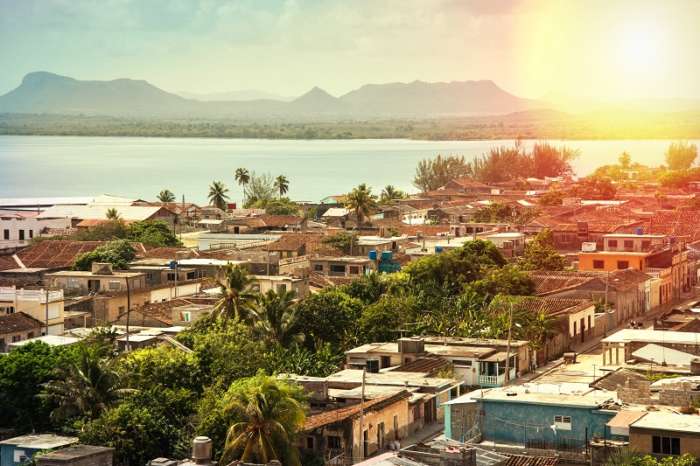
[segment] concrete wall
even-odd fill
[[[697,458],[700,457],[700,434],[696,434],[684,432],[675,432],[658,430],[642,429],[631,426],[629,440],[631,449],[643,453],[652,453],[652,436],[673,437],[680,439],[680,454],[689,453]]]
[[[399,440],[405,438],[408,433],[408,399],[403,399],[394,403],[379,410],[367,412],[364,416],[364,429],[368,431],[368,442],[367,444],[369,456],[378,451],[377,437],[378,427],[380,423],[384,423],[384,445],[393,440],[398,436]],[[364,456],[360,448],[362,433],[360,430],[360,420],[357,418],[353,420],[352,433],[353,442],[352,449],[352,458],[360,458]],[[397,416],[398,432],[394,431],[394,417]]]

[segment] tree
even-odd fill
[[[142,243],[149,246],[158,247],[170,247],[181,246],[181,244],[173,232],[169,224],[161,220],[146,220],[132,223],[127,228],[127,236],[129,240]]]
[[[317,349],[328,343],[335,349],[344,349],[351,344],[356,341],[356,323],[363,307],[362,302],[336,289],[331,288],[309,296],[298,304],[298,322],[299,328],[306,336],[304,343],[306,347],[312,350]]]
[[[671,143],[665,154],[667,166],[672,170],[686,170],[691,167],[697,157],[697,147],[695,144],[691,144],[685,141],[681,141],[677,142]]]
[[[224,322],[230,319],[242,320],[248,317],[251,306],[258,296],[251,291],[251,285],[253,280],[246,269],[239,265],[228,264],[225,268],[221,269],[219,275],[224,275],[217,278],[217,282],[220,288],[221,296],[214,309],[214,315],[223,318]]]
[[[226,210],[227,206],[227,201],[229,198],[228,194],[228,190],[225,186],[222,181],[214,181],[211,185],[209,191],[208,197],[211,205],[218,208],[222,210]]]
[[[554,245],[553,233],[550,230],[546,229],[536,235],[534,239],[525,245],[523,256],[519,260],[520,266],[525,270],[561,271],[566,267],[566,263],[565,258],[558,253]]]
[[[605,466],[692,466],[695,462],[695,457],[689,454],[685,454],[680,456],[667,456],[659,459],[650,455],[644,455],[636,452],[629,448],[625,448],[615,451],[606,461]]]
[[[399,199],[403,199],[407,197],[406,193],[396,188],[392,185],[388,185],[382,190],[380,198],[380,203],[387,204],[394,200]]]
[[[277,199],[273,199],[267,202],[267,203],[264,207],[266,213],[270,215],[298,215],[300,209],[298,204],[292,201],[286,197]],[[253,207],[257,207],[257,205],[253,205]]]
[[[487,299],[491,299],[499,294],[510,295],[518,295],[522,296],[531,295],[535,290],[535,285],[528,275],[520,270],[517,266],[509,265],[489,270],[483,277],[471,283],[468,287],[473,290],[479,295]]]
[[[116,208],[108,208],[106,212],[106,218],[109,220],[120,220],[121,216]]]
[[[243,168],[236,168],[234,177],[238,184],[244,187],[249,183],[250,179],[250,175],[247,169]]]
[[[278,345],[274,346],[265,356],[265,366],[270,374],[294,374],[315,377],[327,377],[338,370],[345,359],[344,353],[340,351],[334,350],[330,344],[323,344],[319,348],[312,350],[298,346],[293,346],[290,348],[284,348]]]
[[[579,152],[565,146],[558,148],[546,143],[536,143],[533,147],[530,157],[532,161],[532,175],[538,178],[551,177],[556,177],[572,173],[570,162],[579,155]]]
[[[625,151],[619,156],[618,161],[619,165],[624,169],[629,169],[631,164],[631,158],[630,154]]]
[[[253,327],[254,333],[267,342],[279,344],[286,348],[296,342],[303,341],[304,335],[299,333],[297,324],[298,316],[294,300],[296,296],[294,291],[288,291],[284,290],[277,292],[270,290],[262,295],[256,304],[252,307]]]
[[[356,251],[357,240],[356,236],[352,234],[345,231],[341,231],[333,235],[324,237],[322,239],[322,243],[328,245],[337,249],[345,254],[352,255],[353,251]]]
[[[570,193],[572,196],[587,199],[614,199],[616,195],[617,189],[610,179],[596,176],[590,176],[581,180],[571,189]]]
[[[275,184],[275,181],[269,173],[258,175],[253,171],[250,176],[249,181],[244,188],[244,207],[249,208],[253,207],[260,208],[266,208],[267,204],[273,200],[278,198],[278,193],[279,191]]]
[[[495,202],[487,206],[480,208],[475,212],[473,217],[475,222],[492,223],[512,221],[517,214],[517,210],[513,207],[507,204],[504,204]]]
[[[289,182],[287,178],[283,175],[280,175],[275,178],[274,185],[276,189],[277,189],[279,193],[279,197],[281,198],[288,192],[289,186]]]
[[[111,263],[115,269],[127,269],[128,265],[136,256],[135,252],[128,241],[124,239],[111,241],[98,247],[92,251],[84,253],[76,257],[73,267],[74,270],[90,270],[93,262]]]
[[[163,189],[165,190],[161,190],[157,197],[158,200],[163,203],[171,203],[175,201],[175,195],[169,190],[167,189]]]
[[[354,210],[357,217],[358,224],[362,224],[376,206],[376,195],[372,194],[371,189],[364,182],[355,188],[349,193],[347,195],[346,202],[347,208]]]
[[[234,413],[235,420],[228,429],[221,463],[226,464],[236,459],[246,462],[266,463],[272,460],[279,460],[285,465],[295,466],[300,464],[297,450],[294,444],[296,435],[303,426],[305,415],[305,397],[301,388],[269,376],[257,375],[257,376],[239,381],[233,384],[227,394],[226,411]]]
[[[433,159],[424,159],[419,162],[413,182],[415,186],[424,192],[435,190],[445,185],[451,180],[471,175],[472,174],[471,167],[465,160],[463,156],[449,156],[445,157],[439,155]]]
[[[411,294],[406,296],[385,294],[377,302],[370,304],[363,309],[358,325],[360,329],[359,334],[363,342],[373,342],[392,341],[400,336],[400,331],[404,323],[411,323],[415,321],[419,313],[419,304],[417,298]]]
[[[123,389],[120,385],[120,380],[104,347],[98,346],[89,346],[84,344],[80,346],[77,360],[66,367],[60,368],[55,373],[56,378],[45,384],[43,396],[57,404],[57,408],[51,414],[54,419],[61,420],[76,418],[96,419],[103,411],[114,404],[130,391]]]

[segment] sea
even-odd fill
[[[317,202],[326,196],[344,193],[361,183],[367,183],[378,194],[384,186],[391,185],[408,192],[418,191],[411,183],[418,161],[439,155],[462,155],[469,159],[486,153],[493,147],[513,145],[513,140],[432,141],[387,139],[379,140],[277,140],[111,137],[10,136],[0,136],[0,197],[88,196],[107,194],[151,200],[163,189],[170,189],[181,202],[183,194],[187,202],[205,203],[209,185],[214,181],[222,181],[228,188],[232,203],[242,199],[242,189],[234,181],[234,171],[241,166],[257,174],[285,175],[290,183],[289,197],[297,201]],[[589,174],[598,166],[615,162],[622,151],[627,151],[634,161],[653,166],[664,164],[664,154],[671,141],[661,140],[548,140],[552,144],[577,149],[580,154],[573,164],[576,175],[583,176]],[[537,141],[527,140],[522,143],[528,148]]]

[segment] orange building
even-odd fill
[[[578,269],[582,271],[611,271],[627,269],[629,268],[638,270],[645,273],[647,269],[647,258],[652,254],[648,252],[629,252],[607,251],[601,251],[599,252],[581,252],[578,256],[579,260]]]

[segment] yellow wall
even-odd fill
[[[397,416],[397,420],[399,428],[399,439],[405,438],[408,433],[408,399],[406,398],[394,403],[379,410],[367,412],[364,416],[364,429],[368,431],[368,452],[371,455],[377,451],[377,435],[379,423],[384,422],[384,432],[385,446],[391,441],[395,439],[393,423],[394,416]],[[361,450],[362,434],[360,430],[360,421],[357,417],[353,422],[353,439],[352,454],[353,458],[360,458],[364,455]]]

